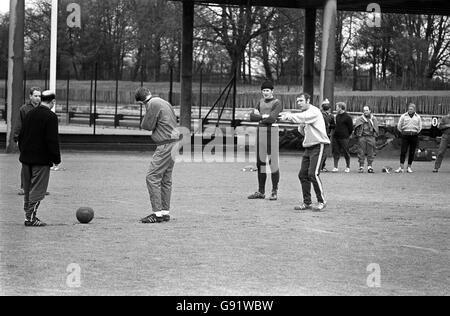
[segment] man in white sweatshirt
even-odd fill
[[[299,131],[304,137],[303,147],[305,148],[301,170],[299,174],[299,177],[302,187],[304,203],[295,209],[303,211],[306,210],[323,211],[327,205],[324,194],[323,185],[320,176],[320,172],[325,156],[326,149],[331,143],[327,133],[325,121],[320,109],[310,104],[311,98],[308,94],[304,93],[297,97],[297,102],[302,112],[300,113],[281,113],[281,120],[300,124]],[[312,207],[311,185],[313,185],[317,197],[318,203],[316,207]]]
[[[394,172],[399,173],[404,173],[404,165],[406,160],[406,156],[409,148],[408,166],[407,173],[413,173],[412,166],[415,156],[416,150],[419,144],[419,135],[423,129],[423,125],[421,117],[417,114],[416,109],[416,105],[411,103],[408,107],[408,112],[402,115],[398,123],[398,129],[402,135],[402,141],[400,163],[400,167]]]

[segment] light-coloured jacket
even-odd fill
[[[331,144],[330,140],[327,134],[326,125],[321,110],[316,107],[312,105],[307,111],[299,113],[286,113],[286,119],[294,123],[300,124],[299,131],[305,136],[303,144],[303,147],[307,148],[312,147],[316,145],[323,144]]]
[[[416,112],[412,118],[410,117],[409,113],[404,113],[401,117],[398,124],[398,130],[403,134],[418,134],[422,131],[423,127],[423,125],[421,117],[420,117]]]

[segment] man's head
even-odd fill
[[[37,87],[34,87],[30,89],[30,103],[34,106],[36,107],[37,106],[41,103],[41,89]]]
[[[266,81],[262,84],[261,89],[264,99],[273,99],[274,90],[274,86],[272,82],[270,81]]]
[[[365,106],[363,109],[363,112],[366,117],[370,117],[371,115],[371,111],[369,106]]]
[[[416,105],[412,103],[410,103],[408,107],[408,114],[410,115],[414,115],[416,112]]]
[[[346,103],[342,102],[340,102],[336,104],[336,109],[339,114],[345,113],[347,109],[347,107]]]
[[[46,91],[42,92],[41,103],[41,105],[48,107],[49,109],[53,109],[55,107],[56,103],[56,96],[55,92],[46,90],[48,91]]]
[[[305,111],[309,109],[310,107],[311,97],[310,95],[306,93],[303,93],[299,95],[296,100],[298,105],[302,111]]]
[[[151,99],[152,95],[149,89],[145,88],[142,87],[142,88],[137,89],[135,93],[135,98],[136,102],[142,105],[146,103]]]
[[[325,99],[322,104],[322,110],[326,112],[330,111],[331,109],[331,105],[329,100],[327,99]]]

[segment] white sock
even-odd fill
[[[170,215],[170,211],[163,211],[161,212],[163,216],[165,216]]]
[[[155,215],[158,217],[163,217],[163,216],[162,212],[155,212]]]

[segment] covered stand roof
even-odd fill
[[[366,11],[367,7],[370,3],[380,4],[382,12],[388,13],[417,14],[450,15],[450,0],[337,0],[338,8],[339,10],[348,11]],[[199,4],[215,4],[238,5],[245,5],[249,4],[253,6],[281,7],[290,8],[321,8],[324,6],[325,0],[174,0],[177,1],[193,1]]]

